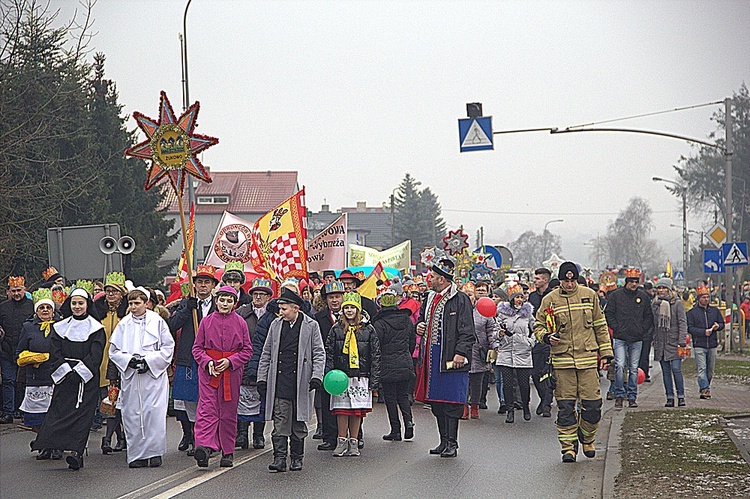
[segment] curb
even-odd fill
[[[747,447],[747,441],[739,438],[732,427],[738,428],[736,427],[743,428],[739,425],[737,425],[731,420],[740,419],[746,419],[750,417],[748,414],[742,414],[738,415],[733,415],[721,417],[720,416],[719,421],[725,432],[736,447],[745,461],[750,465],[750,453]]]

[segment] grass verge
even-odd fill
[[[719,423],[719,417],[726,414],[720,411],[700,409],[688,410],[666,410],[633,412],[626,415],[623,424],[620,442],[621,470],[615,481],[615,498],[689,497],[750,497],[750,467],[744,460]]]
[[[714,371],[714,377],[734,382],[746,383],[750,382],[750,359],[746,360],[735,358],[722,358],[720,355],[717,359]],[[682,368],[684,376],[697,377],[696,365],[694,356],[684,360],[682,364]]]

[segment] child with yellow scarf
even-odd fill
[[[338,431],[337,445],[333,456],[360,456],[357,437],[362,420],[372,409],[372,391],[379,386],[381,353],[378,337],[366,314],[362,314],[361,296],[355,292],[348,292],[343,294],[342,314],[329,333],[326,343],[326,351],[329,365],[346,373],[349,379],[348,389],[342,395],[331,395],[331,413],[337,417]]]

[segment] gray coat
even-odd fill
[[[536,342],[533,332],[534,319],[533,312],[533,306],[527,302],[518,309],[512,308],[508,302],[501,302],[498,306],[497,318],[499,329],[492,346],[498,350],[497,365],[515,368],[533,368],[532,349]],[[513,334],[501,334],[504,330]]]
[[[477,339],[472,348],[472,355],[470,367],[470,373],[477,373],[489,371],[492,369],[490,364],[486,362],[487,353],[496,333],[497,325],[494,317],[484,317],[475,308],[473,312],[474,319],[475,333]]]
[[[655,324],[653,331],[654,360],[659,361],[663,360],[668,361],[679,359],[678,350],[678,346],[686,346],[687,322],[685,309],[681,299],[673,294],[670,300],[670,327],[669,332],[663,329],[658,327],[660,300],[658,297],[653,300],[652,307]]]
[[[306,422],[310,420],[314,410],[314,391],[309,391],[309,383],[312,378],[323,379],[325,367],[326,355],[318,323],[300,311],[298,320],[302,320],[300,331],[297,365],[297,420]],[[277,318],[271,323],[258,366],[258,382],[265,381],[267,385],[265,420],[272,420],[273,408],[273,401],[275,400],[276,378],[273,374],[277,372],[279,346],[282,322],[282,318]]]

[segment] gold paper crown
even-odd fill
[[[513,283],[506,288],[506,293],[509,299],[512,295],[517,294],[521,294],[523,293],[523,289],[519,284]]]
[[[461,291],[465,293],[469,292],[469,291],[473,293],[475,292],[475,284],[470,281],[468,282],[467,282],[461,287]]]
[[[244,264],[240,261],[231,261],[227,262],[224,268],[224,272],[233,271],[239,271],[240,273],[244,273]]]
[[[215,280],[217,280],[215,276],[215,269],[212,265],[200,264],[197,266],[197,270],[193,278],[200,277],[209,277]]]
[[[52,299],[54,303],[61,304],[67,299],[68,294],[63,290],[53,290],[52,293]]]
[[[83,289],[91,296],[93,296],[94,286],[94,285],[93,281],[87,280],[77,280],[75,284],[75,288],[79,288]]]
[[[696,296],[706,295],[710,295],[709,289],[705,286],[701,285],[697,287],[696,288]]]
[[[25,286],[25,278],[22,276],[10,276],[8,279],[8,286],[11,287],[21,287]]]
[[[104,287],[109,286],[120,287],[124,289],[125,285],[126,278],[124,273],[114,271],[107,274],[105,278]]]
[[[53,294],[51,288],[40,288],[32,293],[33,302],[35,304],[42,300],[48,300],[53,301]]]
[[[630,268],[626,269],[625,274],[626,279],[637,278],[635,279],[640,278],[640,270],[636,268]]]
[[[42,272],[42,276],[45,281],[49,281],[51,277],[52,277],[57,274],[59,274],[58,270],[55,267],[51,266],[46,269],[46,270]]]

